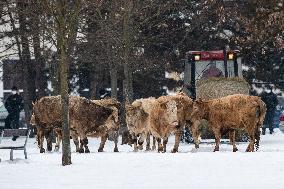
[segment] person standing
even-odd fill
[[[5,120],[5,129],[18,129],[20,125],[19,124],[20,113],[24,108],[23,99],[20,95],[18,90],[17,87],[13,86],[12,89],[12,93],[6,100],[4,104],[4,105],[8,112],[8,115]]]
[[[265,135],[266,128],[267,124],[271,135],[274,131],[273,130],[273,121],[276,108],[276,107],[278,104],[278,102],[277,95],[273,93],[273,89],[270,85],[268,88],[270,91],[269,93],[265,92],[261,95],[261,97],[262,101],[266,104],[266,108],[267,108],[266,114],[263,127],[262,128],[262,135]]]

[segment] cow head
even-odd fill
[[[142,107],[142,102],[138,102],[134,104],[136,105],[126,105],[126,122],[129,128],[130,127],[135,127],[136,122],[137,120],[141,120],[141,121],[146,119],[147,118],[149,114],[145,112],[143,108]]]
[[[111,115],[110,115],[106,121],[106,124],[105,124],[109,130],[111,130],[118,131],[118,130],[120,127],[119,114],[118,116],[119,112],[118,109],[115,107],[111,107],[109,108],[113,110]]]
[[[164,115],[167,122],[168,123],[172,126],[174,126],[174,127],[178,125],[177,107],[177,103],[174,100],[170,100],[165,102],[160,103],[160,107],[165,113],[165,115]]]
[[[34,126],[35,125],[36,125],[35,117],[34,113],[33,113],[30,120],[30,124]]]
[[[195,147],[198,148],[200,143],[201,134],[200,132],[202,125],[201,123],[202,119],[207,119],[208,113],[207,106],[207,102],[202,100],[203,99],[198,99],[194,102],[193,107],[193,108],[190,118],[191,116],[191,120],[192,124],[190,128],[191,133],[194,139]]]
[[[191,118],[193,121],[196,120],[206,119],[207,113],[206,109],[206,105],[207,103],[201,99],[197,99],[193,104],[193,109],[191,114]]]

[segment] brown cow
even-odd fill
[[[107,137],[107,133],[111,130],[118,132],[119,126],[118,114],[118,110],[113,107],[109,108],[109,107],[102,106],[93,101],[80,97],[73,97],[77,99],[75,104],[74,102],[70,109],[70,125],[78,134],[80,138],[80,147],[79,151],[80,153],[84,152],[85,147],[85,153],[89,153],[87,136],[95,136],[93,137],[103,136],[102,141],[100,147],[98,151],[103,151],[104,144]],[[115,146],[114,151],[116,152],[118,151],[117,146],[117,140],[115,140]]]
[[[98,134],[99,133],[105,133],[105,130],[117,127],[117,117],[114,117],[113,112],[115,111],[110,108],[104,107],[99,105],[95,103],[90,100],[80,97],[71,96],[69,99],[69,111],[70,125],[71,135],[73,139],[76,146],[76,151],[84,152],[83,146],[87,154],[89,151],[87,144],[88,144],[87,134],[90,133]],[[42,145],[43,141],[43,134],[45,130],[51,130],[57,128],[61,129],[61,96],[51,96],[49,97],[44,97],[42,98],[34,104],[32,124],[36,125],[38,132],[38,137],[41,154],[44,150]],[[57,132],[59,140],[58,139],[57,146],[59,147],[61,135],[61,132]],[[81,141],[80,149],[79,146],[78,135],[80,136]]]
[[[61,100],[60,96],[52,96],[48,97],[44,97],[34,103],[33,108],[33,115],[32,115],[30,123],[36,127],[37,131],[37,135],[38,145],[40,149],[40,153],[46,152],[45,151],[44,147],[43,149],[44,135],[47,139],[47,147],[48,151],[51,151],[52,149],[51,133],[54,129],[55,128],[61,128],[61,116],[60,112],[61,108]],[[74,142],[76,146],[76,150],[80,149],[78,148],[79,142],[74,140]],[[57,140],[57,142],[56,149],[58,146],[59,140]],[[71,132],[72,135],[75,132]]]
[[[117,147],[118,141],[118,130],[120,126],[119,121],[119,110],[120,104],[117,100],[113,99],[104,99],[100,100],[92,100],[95,104],[112,109],[113,111],[106,122],[106,125],[98,127],[94,130],[91,131],[87,133],[87,136],[94,137],[101,137],[101,141],[100,146],[98,150],[98,152],[103,152],[104,146],[110,132],[114,132],[114,144],[115,142],[114,152],[118,152],[118,145]],[[60,145],[60,143],[62,136],[60,130],[55,130],[58,136],[58,141],[59,141],[57,145]],[[75,123],[72,119],[71,122],[71,129],[76,130],[75,126],[76,122]],[[74,134],[72,137],[77,141],[78,141],[78,135]],[[111,120],[114,120],[115,124],[113,124]],[[81,142],[81,148],[82,150],[83,145]]]
[[[219,147],[221,136],[221,132],[226,130],[230,132],[230,138],[233,145],[233,150],[234,152],[238,150],[236,146],[235,141],[234,135],[235,129],[241,129],[245,130],[249,134],[250,142],[246,150],[246,151],[250,152],[254,151],[254,143],[256,146],[256,151],[259,147],[260,133],[260,127],[262,126],[266,111],[266,107],[259,97],[237,94],[239,95],[232,95],[218,99],[210,100],[206,101],[198,100],[194,103],[194,108],[191,116],[193,123],[192,129],[195,143],[198,147],[199,142],[198,139],[199,133],[198,128],[201,120],[204,119],[208,121],[208,124],[215,136],[216,145],[214,151],[219,151]]]

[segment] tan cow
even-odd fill
[[[179,143],[181,139],[183,132],[185,126],[190,127],[191,125],[191,115],[193,107],[193,103],[192,99],[185,94],[183,93],[179,93],[175,95],[162,96],[157,99],[160,100],[165,100],[163,101],[169,100],[173,100],[176,102],[177,106],[177,110],[178,124],[175,130],[174,129],[175,139],[175,145],[172,151],[174,153],[178,151]]]
[[[154,98],[150,98],[146,99],[140,99],[133,102],[131,106],[136,107],[136,114],[131,114],[129,113],[127,115],[128,116],[127,120],[131,120],[134,115],[136,116],[136,123],[132,123],[132,125],[136,125],[140,130],[136,132],[132,130],[134,129],[139,130],[133,126],[129,126],[130,133],[133,133],[134,141],[134,149],[136,152],[137,144],[137,140],[135,135],[140,132],[143,138],[139,141],[144,141],[145,135],[149,136],[150,132],[157,140],[158,144],[158,152],[166,152],[166,146],[168,138],[171,132],[175,131],[178,124],[177,115],[177,106],[175,100],[163,99],[158,100]],[[163,146],[161,143],[161,138],[163,141]],[[137,116],[137,113],[143,116]],[[148,149],[149,147],[148,143],[146,149]],[[130,109],[128,106],[128,112]]]
[[[246,150],[246,151],[250,152],[254,151],[254,143],[256,146],[256,151],[259,147],[260,133],[260,127],[262,126],[266,111],[266,107],[263,101],[259,97],[237,94],[239,95],[232,95],[218,99],[210,100],[206,101],[198,100],[194,103],[194,108],[191,116],[193,123],[192,129],[195,142],[198,146],[199,142],[198,138],[199,134],[199,129],[200,121],[203,119],[207,120],[209,128],[212,130],[215,136],[216,145],[214,151],[219,151],[220,140],[222,131],[227,130],[230,132],[230,138],[233,145],[233,150],[234,152],[238,150],[236,146],[235,141],[234,135],[235,129],[242,129],[246,131],[250,139],[250,142]]]
[[[134,151],[138,151],[137,142],[137,136],[141,135],[141,138],[138,143],[139,145],[139,147],[140,151],[143,147],[144,137],[149,134],[148,133],[147,126],[147,122],[149,118],[149,114],[143,109],[141,101],[136,101],[131,104],[133,105],[126,105],[126,121],[129,132],[129,134],[132,140],[130,143],[134,144]],[[148,150],[151,148],[149,147],[147,142],[146,150]]]

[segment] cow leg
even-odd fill
[[[98,152],[103,152],[104,146],[106,141],[108,137],[108,134],[106,134],[102,136],[101,139],[100,148],[99,146]]]
[[[163,150],[163,145],[161,143],[161,138],[157,138],[158,148],[158,152],[162,152]]]
[[[152,139],[153,139],[152,151],[156,150],[156,139],[153,135]]]
[[[254,145],[255,139],[254,132],[253,134],[249,134],[249,137],[250,141],[248,146],[246,150],[246,152],[253,152],[254,150]]]
[[[118,147],[118,131],[115,131],[114,137],[114,141],[115,147],[114,148],[114,152],[119,152]]]
[[[199,141],[200,133],[199,131],[200,121],[195,121],[191,127],[189,128],[193,137],[195,145],[196,150],[198,147],[199,149],[200,139]]]
[[[138,151],[137,142],[137,137],[133,132],[132,137],[132,142],[134,145],[134,152],[137,152]]]
[[[37,133],[38,137],[37,135],[38,145],[40,149],[40,153],[44,153],[45,151],[44,147],[43,149],[44,135],[44,130],[42,129],[37,129]]]
[[[138,141],[138,148],[139,150],[143,150],[143,145],[145,136],[144,138],[144,134],[141,134],[141,135]]]
[[[78,135],[75,133],[76,132],[71,130],[71,136],[76,147],[76,152],[79,152],[80,151],[79,142]]]
[[[230,142],[233,146],[233,152],[239,151],[238,150],[238,149],[236,145],[235,136],[235,130],[230,130],[229,133]]]
[[[61,130],[57,129],[55,130],[57,137],[56,139],[58,140],[56,140],[55,151],[59,151],[61,142],[62,140],[62,134]]]
[[[46,130],[44,134],[45,134],[45,136],[47,143],[47,149],[48,151],[52,151],[52,129],[47,129],[49,130]]]
[[[170,152],[174,153],[178,152],[179,145],[181,138],[181,137],[183,133],[183,132],[184,131],[180,130],[176,132],[175,135],[175,144],[173,150]]]
[[[85,147],[85,153],[90,153],[90,151],[88,147],[88,141],[87,137],[83,139],[84,149]]]
[[[79,153],[84,153],[84,146],[83,141],[84,140],[80,139],[80,144]]]
[[[88,144],[88,140],[85,133],[87,133],[83,130],[79,129],[79,127],[77,127],[77,128],[76,132],[77,131],[80,138],[80,144],[79,153],[84,153],[84,147],[85,149],[85,153],[89,153],[90,152],[87,145]]]
[[[150,135],[148,132],[146,139],[146,151],[149,151],[150,149]]]
[[[216,146],[215,144],[214,152],[217,151],[219,151],[220,142],[221,138],[221,134],[220,130],[215,130],[214,132],[215,136],[215,140]]]
[[[168,140],[168,137],[163,137],[163,153],[167,152],[166,151],[166,148]]]

